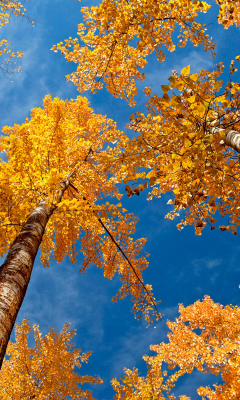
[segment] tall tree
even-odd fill
[[[133,310],[138,319],[143,312],[148,323],[157,311],[151,285],[143,285],[142,272],[148,265],[146,258],[141,254],[145,239],[133,240],[131,236],[135,231],[136,217],[132,214],[126,214],[119,201],[122,196],[116,186],[121,160],[115,162],[127,137],[116,129],[116,124],[102,115],[94,114],[86,98],[79,97],[74,101],[52,100],[49,94],[44,100],[42,108],[32,109],[31,119],[26,121],[23,125],[3,128],[4,135],[0,138],[0,151],[5,154],[6,159],[1,159],[0,168],[1,183],[0,190],[0,256],[9,250],[7,257],[0,269],[0,363],[2,361],[14,323],[27,289],[37,251],[41,247],[41,259],[43,266],[48,267],[51,255],[60,263],[67,255],[71,262],[76,262],[76,257],[79,251],[83,252],[84,260],[80,272],[84,273],[89,266],[94,264],[104,270],[104,276],[110,279],[118,272],[122,285],[114,299],[123,298],[129,294],[132,296]],[[105,196],[109,201],[112,196],[116,202],[102,201]]]
[[[169,343],[163,343],[149,347],[158,355],[142,357],[148,364],[148,372],[146,377],[140,377],[137,370],[125,370],[125,375],[121,383],[114,379],[112,383],[116,393],[115,400],[132,399],[151,399],[155,400],[174,399],[173,389],[176,383],[186,374],[191,374],[195,371],[216,375],[221,374],[222,384],[215,384],[211,387],[199,387],[197,392],[202,399],[217,400],[239,400],[240,392],[240,353],[239,349],[240,331],[240,306],[223,306],[214,302],[209,296],[205,296],[203,301],[196,301],[193,305],[186,307],[180,304],[179,311],[180,315],[175,322],[168,321],[167,324],[171,331],[168,335]],[[175,373],[167,377],[168,372],[164,370],[165,364]],[[178,396],[182,400],[190,400],[189,396]]]
[[[50,328],[49,333],[43,337],[39,330],[39,326],[35,325],[31,328],[27,319],[24,319],[22,323],[15,326],[15,342],[9,342],[7,353],[8,358],[4,360],[0,376],[0,395],[2,400],[20,400],[24,399],[28,400],[57,399],[85,399],[92,400],[93,398],[90,390],[85,390],[81,387],[86,383],[91,385],[102,384],[101,378],[88,376],[82,376],[75,370],[80,368],[83,362],[87,363],[92,352],[82,353],[81,349],[76,349],[74,344],[71,342],[76,332],[69,329],[71,324],[65,324],[61,332],[57,333],[53,328]],[[29,347],[28,338],[28,334],[34,331],[35,347]]]

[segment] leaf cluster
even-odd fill
[[[239,321],[240,307],[230,305],[225,307],[213,301],[209,296],[205,296],[203,301],[198,300],[193,305],[186,307],[180,304],[179,311],[180,315],[175,322],[168,321],[167,325],[170,329],[168,336],[169,342],[150,346],[151,350],[156,351],[156,355],[143,357],[148,366],[148,372],[146,377],[140,377],[137,369],[131,370],[127,369],[121,383],[114,379],[112,384],[116,392],[115,400],[130,399],[153,399],[157,400],[174,399],[175,397],[172,391],[177,381],[186,374],[191,374],[194,370],[215,375],[221,374],[222,384],[215,384],[211,387],[200,387],[197,392],[202,399],[217,400],[237,400],[240,395],[240,371],[239,367],[240,363],[239,345],[240,335],[240,328]],[[174,372],[171,376],[163,368],[166,364]],[[180,400],[190,400],[188,396],[182,395]]]
[[[92,352],[82,353],[81,349],[76,349],[74,344],[71,342],[76,333],[72,330],[69,330],[70,324],[66,323],[59,334],[51,327],[48,334],[44,336],[40,333],[38,325],[34,325],[32,330],[27,319],[24,319],[22,324],[17,324],[15,328],[15,342],[8,344],[7,353],[8,358],[4,360],[1,370],[0,381],[0,395],[2,400],[34,399],[36,400],[53,399],[81,399],[94,400],[90,390],[83,390],[81,386],[85,383],[90,384],[101,384],[102,380],[98,377],[82,376],[75,370],[80,368],[83,362],[87,363]],[[29,347],[28,338],[28,334],[33,331],[34,333],[35,347]]]

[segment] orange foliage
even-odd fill
[[[176,29],[181,30],[177,42],[178,46],[184,47],[189,39],[195,46],[202,45],[205,50],[213,49],[215,45],[211,41],[203,25],[195,21],[199,13],[206,12],[211,7],[206,2],[182,0],[164,0],[160,2],[154,2],[150,0],[122,0],[118,1],[110,0],[103,0],[99,6],[82,8],[83,16],[86,22],[78,25],[78,33],[80,40],[70,38],[56,45],[51,48],[55,51],[61,50],[67,61],[73,61],[78,64],[77,71],[66,77],[73,82],[81,93],[88,89],[93,92],[103,87],[101,79],[106,83],[106,87],[114,96],[127,99],[131,106],[135,105],[134,98],[137,92],[135,81],[144,79],[144,73],[138,71],[144,68],[147,62],[146,57],[155,51],[158,61],[162,63],[165,59],[164,46],[171,52],[176,48],[172,36]]]
[[[2,400],[11,400],[34,399],[39,400],[50,399],[82,399],[93,400],[90,390],[83,390],[81,386],[85,383],[90,384],[99,384],[103,382],[99,378],[88,376],[82,376],[77,373],[75,369],[81,367],[81,362],[87,362],[92,352],[82,353],[80,349],[76,349],[74,344],[70,342],[76,333],[73,331],[69,331],[70,324],[65,324],[61,332],[57,334],[52,327],[48,334],[44,336],[39,332],[39,327],[35,324],[31,330],[28,320],[24,319],[22,324],[17,324],[15,328],[15,343],[9,342],[6,354],[8,358],[4,360],[0,375],[0,396]],[[29,348],[28,341],[28,334],[33,331],[34,332],[35,344],[34,348]]]
[[[115,399],[144,399],[148,398],[159,400],[167,398],[172,399],[176,398],[171,392],[179,378],[186,374],[191,374],[194,370],[215,375],[221,374],[222,384],[212,387],[200,387],[197,391],[202,399],[217,400],[238,400],[240,396],[240,353],[239,349],[240,339],[240,307],[226,306],[226,307],[214,302],[209,296],[205,296],[203,301],[198,301],[187,307],[180,305],[179,309],[180,315],[175,322],[168,321],[167,324],[171,331],[168,335],[169,343],[151,346],[151,350],[156,351],[157,355],[143,357],[148,365],[148,372],[146,378],[138,376],[138,370],[125,370],[125,376],[120,384],[115,378],[112,383],[116,392]],[[162,362],[167,364],[169,369],[177,370],[167,378],[167,371],[162,371]],[[180,396],[181,400],[191,399],[185,396]]]
[[[171,219],[178,215],[181,208],[187,209],[186,217],[178,226],[180,230],[187,224],[193,224],[198,236],[207,223],[215,230],[215,215],[218,210],[222,216],[228,215],[230,221],[219,225],[221,231],[230,230],[235,234],[240,220],[239,179],[238,167],[239,159],[231,148],[223,146],[224,129],[233,126],[235,130],[239,129],[239,83],[230,82],[223,89],[220,77],[223,67],[221,62],[213,72],[203,71],[190,75],[190,67],[184,68],[181,74],[175,74],[169,78],[171,84],[162,86],[163,96],[152,95],[147,102],[148,116],[138,113],[133,116],[130,126],[141,135],[125,144],[125,154],[121,155],[122,167],[119,173],[119,180],[124,178],[125,183],[138,180],[140,185],[132,189],[128,183],[126,189],[128,196],[138,194],[150,184],[153,188],[149,195],[159,197],[168,191],[173,192],[173,198],[169,200],[175,209],[166,216]],[[157,61],[164,62],[163,44],[170,52],[176,48],[171,36],[178,26],[180,30],[178,45],[185,46],[188,39],[196,46],[202,45],[205,50],[213,49],[214,45],[208,35],[205,27],[195,21],[199,12],[207,12],[211,6],[205,2],[196,1],[174,0],[157,2],[133,0],[104,0],[99,6],[82,8],[85,23],[78,26],[81,42],[71,38],[52,47],[54,51],[60,50],[67,60],[78,64],[77,71],[67,77],[83,92],[88,89],[94,92],[103,87],[103,80],[108,90],[115,96],[127,99],[131,105],[135,105],[134,98],[137,92],[136,79],[144,80],[144,73],[140,73],[147,63],[147,56],[156,50]],[[219,7],[218,21],[226,28],[233,24],[239,25],[239,0],[217,0]],[[232,61],[229,74],[233,74],[237,69]],[[145,94],[150,97],[152,88],[144,88]],[[150,173],[143,172],[142,167],[150,168]]]
[[[53,46],[52,50],[61,52],[65,57],[67,61],[72,61],[78,64],[77,70],[66,77],[75,84],[82,94],[86,89],[95,92],[103,87],[103,80],[106,84],[106,88],[115,96],[126,99],[131,106],[135,105],[134,97],[137,93],[136,80],[143,80],[146,76],[140,70],[144,68],[147,63],[146,57],[154,51],[159,62],[164,62],[165,58],[164,47],[172,53],[176,48],[176,44],[181,47],[185,46],[188,40],[193,43],[194,47],[202,45],[205,51],[214,49],[215,45],[209,36],[205,25],[195,21],[200,13],[205,13],[210,9],[211,5],[204,1],[166,0],[159,2],[153,2],[149,0],[123,0],[119,1],[109,0],[103,0],[99,6],[89,7],[83,7],[82,12],[85,23],[78,24],[78,33],[80,40],[70,38]],[[240,25],[240,0],[215,0],[219,6],[218,22],[227,28],[233,24]],[[175,45],[172,36],[177,29],[180,33]]]
[[[238,0],[216,0],[217,4],[221,5],[220,6],[219,11],[218,22],[220,23],[226,28],[227,28],[235,23],[238,28],[240,25],[240,1]]]
[[[239,155],[232,148],[225,145],[223,139],[228,128],[240,131],[240,96],[239,92],[240,84],[235,82],[229,83],[223,88],[223,81],[219,79],[224,67],[220,63],[215,71],[210,73],[204,70],[194,74],[190,74],[190,66],[184,68],[180,74],[171,75],[169,85],[162,85],[164,96],[151,95],[150,88],[145,88],[145,92],[149,97],[147,103],[148,114],[137,113],[132,116],[130,127],[140,134],[125,145],[125,164],[123,169],[127,171],[124,182],[128,183],[133,180],[139,180],[146,183],[139,186],[141,190],[149,184],[152,188],[149,194],[149,198],[160,197],[162,193],[172,192],[173,197],[167,202],[174,205],[174,210],[168,214],[167,218],[173,219],[181,209],[187,209],[185,218],[178,226],[180,230],[187,224],[193,224],[198,235],[208,223],[214,230],[216,221],[215,214],[219,211],[222,216],[228,215],[229,220],[226,226],[220,224],[220,230],[229,230],[236,234],[236,229],[240,222],[240,194]],[[129,196],[134,194],[129,183],[126,187]],[[151,172],[145,173],[138,173],[143,166]],[[232,61],[230,68],[231,74],[236,70]]]
[[[34,210],[41,200],[45,200],[50,207],[54,206],[55,210],[48,223],[41,245],[41,260],[44,266],[48,266],[51,255],[60,263],[67,255],[72,262],[76,262],[76,256],[80,250],[84,257],[83,266],[79,271],[84,272],[91,264],[104,269],[104,275],[111,280],[117,272],[123,284],[115,299],[131,294],[135,313],[138,318],[143,311],[148,321],[156,310],[155,302],[151,294],[151,285],[143,285],[142,272],[148,265],[146,258],[141,254],[145,239],[133,240],[137,218],[132,214],[125,214],[126,211],[119,202],[122,196],[116,186],[121,162],[118,156],[121,152],[121,147],[128,139],[122,132],[118,131],[114,122],[101,115],[94,114],[87,99],[79,96],[76,100],[67,101],[53,99],[49,95],[44,98],[43,107],[32,109],[31,119],[20,125],[2,128],[5,135],[0,138],[0,151],[6,154],[7,161],[1,159],[0,166],[1,185],[0,190],[0,234],[2,239],[0,245],[0,255],[6,252],[32,210]],[[70,183],[59,204],[56,195],[61,188],[61,183],[70,178]],[[103,201],[103,197],[114,198],[114,202]]]
[[[0,28],[1,28],[9,22],[11,15],[20,16],[25,16],[25,12],[26,10],[20,2],[13,0],[1,0],[0,3]],[[9,73],[8,67],[11,66],[12,58],[16,56],[18,57],[22,57],[23,56],[23,52],[17,52],[17,54],[9,49],[9,46],[12,44],[5,39],[0,40],[0,57],[1,55],[5,55],[8,57],[0,64],[0,68],[5,75]],[[22,70],[19,66],[18,71]],[[2,66],[5,65],[6,67]]]

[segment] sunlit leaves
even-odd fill
[[[240,25],[240,1],[238,0],[216,0],[220,7],[219,8],[218,22],[220,23],[226,28],[227,28],[235,23],[238,28]]]
[[[141,251],[146,239],[133,240],[137,219],[134,215],[125,213],[119,202],[122,196],[116,186],[120,179],[119,172],[123,164],[121,159],[122,149],[128,139],[122,132],[118,131],[114,122],[101,115],[94,114],[87,99],[79,96],[76,100],[64,101],[57,98],[53,100],[49,94],[44,100],[43,106],[32,110],[31,119],[26,121],[23,125],[3,128],[4,135],[0,139],[0,151],[6,154],[6,162],[1,158],[0,167],[1,184],[0,189],[0,234],[2,239],[0,245],[0,255],[6,252],[29,215],[42,199],[50,207],[54,207],[54,212],[48,222],[41,244],[41,259],[43,266],[48,266],[52,255],[59,263],[67,256],[74,263],[79,252],[84,256],[82,272],[92,265],[102,268],[106,277],[112,279],[117,272],[120,276],[122,285],[117,297],[122,298],[131,293],[133,304],[133,309],[137,317],[144,313],[149,323],[154,307],[150,287],[147,293],[142,282],[142,271],[149,265]],[[61,189],[61,183],[67,180],[71,180],[60,202],[58,200],[58,194]],[[114,242],[113,238],[119,245],[129,262],[123,256]],[[135,189],[135,193],[144,189],[147,185]],[[114,198],[112,204],[108,203],[110,198]],[[106,197],[107,202],[102,201]]]
[[[188,76],[190,73],[190,65],[188,65],[188,66],[182,69],[181,74],[185,76]]]
[[[81,388],[84,383],[91,384],[98,384],[102,383],[100,378],[88,376],[82,376],[75,370],[80,368],[83,362],[87,363],[92,352],[82,353],[80,349],[76,349],[74,344],[71,341],[75,335],[75,331],[69,331],[70,324],[66,324],[60,333],[55,332],[54,328],[51,328],[48,334],[44,336],[40,333],[38,325],[34,325],[31,330],[28,320],[24,319],[22,324],[17,324],[15,328],[15,342],[8,344],[7,352],[8,360],[5,359],[0,374],[0,396],[2,400],[12,400],[33,399],[40,400],[53,398],[62,399],[84,399],[93,400],[90,390]],[[29,347],[28,338],[28,334],[33,331],[34,333],[35,345],[33,348]]]
[[[196,21],[198,14],[206,11],[211,7],[206,2],[178,0],[155,2],[149,0],[141,1],[137,0],[125,1],[104,0],[99,6],[83,7],[82,11],[85,23],[78,26],[78,33],[80,40],[70,38],[52,47],[54,51],[61,51],[67,61],[73,61],[78,63],[77,70],[68,76],[68,80],[74,82],[80,92],[87,90],[95,91],[102,88],[104,81],[107,89],[115,96],[127,99],[130,105],[135,105],[134,98],[137,92],[136,80],[142,80],[146,77],[142,71],[146,64],[148,55],[155,52],[159,62],[164,62],[165,58],[164,48],[171,52],[176,49],[176,45],[184,47],[189,40],[195,46],[201,45],[205,50],[214,49],[214,45],[205,31],[204,26]],[[176,29],[180,29],[180,34],[175,42],[173,35]]]
[[[149,198],[160,197],[162,193],[172,192],[174,209],[167,214],[167,218],[173,219],[182,209],[186,210],[184,221],[177,225],[180,230],[187,224],[194,224],[198,236],[207,224],[214,230],[213,215],[219,211],[222,216],[228,215],[229,219],[227,224],[220,224],[221,230],[229,230],[236,234],[236,228],[240,221],[239,174],[239,155],[234,153],[234,146],[228,147],[223,145],[226,132],[233,123],[235,131],[240,131],[239,116],[240,101],[239,92],[239,83],[235,82],[229,83],[224,87],[220,76],[224,67],[220,63],[212,73],[202,69],[199,73],[190,74],[190,66],[183,69],[181,74],[174,74],[168,78],[170,85],[162,85],[164,93],[162,97],[155,95],[149,96],[147,101],[148,115],[137,113],[131,117],[130,127],[140,134],[137,138],[125,144],[125,160],[129,159],[128,186],[127,192],[131,193],[131,187],[130,180],[135,181],[141,167],[149,171],[145,178],[152,188],[149,194]],[[226,229],[221,228],[226,225]]]
[[[146,377],[140,377],[137,369],[130,370],[125,368],[125,375],[121,383],[114,379],[112,384],[116,393],[116,400],[133,399],[171,399],[175,398],[172,392],[177,381],[181,382],[181,377],[187,374],[191,374],[197,370],[201,372],[216,375],[221,374],[222,384],[197,388],[198,395],[210,400],[238,400],[240,395],[240,353],[239,349],[240,331],[240,325],[239,321],[240,313],[240,307],[230,305],[225,307],[213,301],[209,296],[205,296],[203,301],[196,301],[193,305],[186,307],[180,304],[179,311],[180,315],[175,322],[168,321],[167,324],[171,331],[168,335],[169,342],[150,346],[151,350],[156,351],[156,355],[143,357],[149,367]],[[163,363],[174,372],[169,373],[163,369]],[[184,394],[180,399],[191,399]],[[188,381],[191,382],[191,376]]]
[[[12,15],[17,16],[25,16],[25,12],[26,10],[20,2],[13,0],[2,0],[0,3],[0,28],[4,27],[9,22]],[[12,62],[12,58],[16,56],[21,57],[23,56],[23,52],[18,52],[16,53],[10,49],[11,43],[5,39],[0,40],[0,56],[4,57],[4,59],[2,58],[0,65],[0,70],[4,73],[5,77],[8,73],[13,73],[9,68]],[[20,71],[20,66],[17,70]]]

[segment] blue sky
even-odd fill
[[[149,267],[144,274],[144,281],[153,285],[155,298],[162,301],[158,309],[166,316],[153,327],[146,329],[145,321],[136,321],[131,313],[131,304],[128,298],[117,303],[112,303],[111,298],[119,289],[119,280],[115,278],[111,281],[103,278],[102,271],[92,267],[83,276],[78,271],[81,265],[81,256],[75,266],[66,261],[58,265],[53,259],[49,269],[43,269],[38,258],[36,261],[27,294],[18,317],[19,322],[26,316],[33,323],[39,324],[41,332],[47,333],[50,326],[55,326],[57,331],[61,330],[64,323],[70,321],[77,332],[75,343],[85,351],[93,350],[88,366],[83,366],[81,372],[90,375],[100,375],[105,384],[92,389],[94,396],[99,399],[112,399],[113,393],[109,381],[114,377],[121,378],[124,367],[130,368],[137,367],[142,373],[146,373],[145,363],[140,360],[144,354],[150,354],[149,346],[166,340],[167,329],[165,323],[167,319],[173,320],[177,315],[178,304],[188,305],[208,294],[217,302],[224,304],[239,304],[240,264],[240,251],[239,236],[235,236],[227,232],[211,231],[206,227],[201,237],[196,237],[192,227],[187,227],[180,233],[175,226],[180,220],[169,221],[164,218],[170,207],[166,204],[170,194],[148,202],[145,194],[128,199],[125,195],[122,202],[124,207],[133,212],[140,218],[137,228],[136,237],[144,237],[148,239],[145,250],[151,254]],[[1,36],[11,41],[15,50],[24,51],[24,57],[16,60],[22,67],[22,72],[8,79],[0,75],[0,116],[1,126],[24,122],[29,115],[32,108],[42,105],[42,98],[49,93],[63,99],[76,97],[78,93],[73,84],[67,83],[65,75],[73,71],[76,65],[66,62],[63,56],[50,50],[51,46],[71,36],[76,38],[77,24],[81,22],[80,6],[91,5],[88,1],[60,0],[32,0],[27,3],[27,14],[36,21],[34,27],[24,19],[13,18],[9,24],[1,30]],[[160,64],[151,55],[145,72],[146,80],[138,84],[137,106],[132,110],[124,100],[116,99],[104,90],[94,95],[85,92],[95,112],[104,114],[118,122],[119,129],[124,129],[132,112],[144,110],[145,97],[143,93],[144,86],[151,86],[156,93],[161,93],[161,85],[166,84],[173,68],[179,71],[187,65],[191,64],[191,72],[195,72],[202,68],[213,69],[216,61],[223,61],[227,70],[230,62],[239,52],[239,31],[232,27],[225,30],[216,22],[216,5],[211,12],[200,18],[211,24],[209,28],[214,40],[218,42],[216,60],[199,48],[194,48],[190,45],[171,54],[166,54],[166,63]],[[200,398],[195,391],[196,387],[214,382],[218,378],[210,379],[207,375],[201,376],[196,373],[183,379],[174,393],[192,396],[193,400]]]

